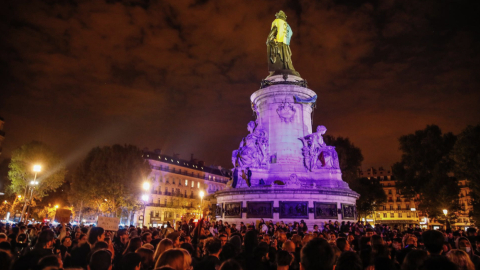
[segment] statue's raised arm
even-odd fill
[[[268,65],[270,74],[269,77],[275,75],[279,75],[288,74],[297,76],[301,75],[294,69],[291,58],[292,54],[289,46],[290,42],[293,32],[288,23],[286,22],[287,18],[286,14],[282,11],[275,14],[276,18],[272,23],[271,30],[268,36],[267,41],[267,47]]]

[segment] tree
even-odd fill
[[[357,178],[349,184],[350,188],[356,192],[360,194],[360,198],[356,201],[357,210],[360,217],[364,216],[366,221],[366,217],[371,214],[386,202],[387,198],[381,184],[375,179],[361,178]]]
[[[480,125],[475,126],[468,126],[459,134],[453,149],[453,157],[455,161],[455,175],[468,180],[472,191],[471,197],[473,206],[473,210],[470,214],[476,222],[480,221],[480,144]]]
[[[451,153],[456,140],[456,137],[451,133],[442,134],[441,129],[435,125],[429,125],[423,130],[418,130],[412,134],[401,136],[399,140],[402,153],[401,161],[394,164],[392,171],[403,194],[407,197],[415,197],[417,200],[417,209],[427,212],[430,217],[437,217],[442,216],[442,209],[447,209],[451,212],[457,210],[459,189],[456,178],[450,176],[454,168],[454,162],[451,157]]]
[[[147,178],[151,171],[149,163],[143,159],[141,150],[134,146],[130,145],[112,145],[114,146],[100,147],[93,148],[77,168],[72,177],[70,200],[75,207],[81,211],[87,208],[97,209],[97,213],[109,214],[115,216],[120,216],[123,210],[127,210],[130,217],[132,212],[141,205],[139,200],[142,193],[142,184]]]
[[[453,157],[455,161],[455,173],[460,177],[467,178],[476,190],[480,190],[480,125],[475,126],[469,126],[462,131],[458,136],[458,138],[454,146],[453,153]]]
[[[336,152],[337,150],[343,180],[349,183],[356,179],[358,171],[361,167],[362,162],[364,159],[360,149],[350,142],[349,138],[338,137],[336,138],[332,136],[324,135],[324,140],[327,145],[335,146]]]
[[[38,182],[33,191],[33,199],[40,199],[46,196],[51,191],[55,191],[64,181],[66,173],[66,169],[58,155],[46,145],[43,142],[33,141],[21,146],[13,151],[9,167],[8,175],[10,182],[8,192],[24,196],[25,196],[28,186],[35,176],[33,169],[33,165],[41,165],[41,170],[37,175],[37,182]]]
[[[9,170],[8,166],[10,162],[10,159],[4,159],[0,164],[0,192],[6,192],[9,186],[10,186],[10,182],[11,182],[8,177],[8,170]]]

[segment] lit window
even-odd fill
[[[185,182],[185,186],[188,186],[188,180],[186,178]]]
[[[192,181],[191,182],[191,187],[193,188],[194,187],[194,183],[196,182]]]
[[[200,182],[197,182],[197,188],[200,188]]]

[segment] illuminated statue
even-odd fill
[[[287,17],[283,11],[279,11],[279,12],[275,14],[276,18],[272,23],[271,30],[269,34],[266,42],[267,46],[268,66],[270,74],[269,76],[276,75],[289,74],[299,76],[301,75],[297,72],[296,72],[293,66],[291,58],[292,54],[289,46],[292,34],[293,34],[292,29],[286,21]]]
[[[266,167],[268,157],[267,150],[268,142],[268,138],[265,130],[258,126],[258,124],[253,121],[250,121],[247,128],[250,134],[245,137],[239,145],[239,149],[232,152],[232,162],[235,168],[239,167],[241,168],[245,168],[249,167],[254,168],[259,168]]]
[[[302,152],[304,156],[304,163],[308,170],[312,171],[315,169],[328,168],[335,169],[339,169],[339,164],[338,155],[335,149],[335,147],[326,145],[324,141],[323,136],[327,130],[325,126],[321,125],[317,127],[317,132],[311,134],[300,139],[303,143],[304,147],[302,148]],[[320,161],[320,164],[317,162]]]

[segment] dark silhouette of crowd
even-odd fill
[[[290,224],[260,220],[255,224],[230,224],[220,221],[212,222],[202,219],[198,223],[183,221],[174,227],[169,223],[161,227],[121,227],[115,231],[106,231],[100,227],[64,224],[55,226],[51,224],[0,224],[0,270],[56,270],[60,269],[115,270],[270,270],[453,270],[480,270],[480,236],[475,228],[465,230],[426,230],[416,226],[401,228],[358,222],[329,222],[309,228],[303,220]]]

